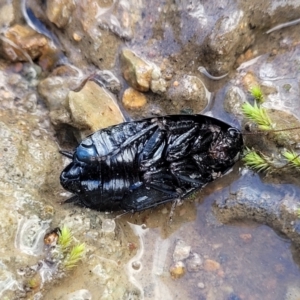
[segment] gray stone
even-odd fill
[[[178,109],[185,110],[190,109],[192,113],[199,113],[207,106],[208,102],[207,96],[206,89],[202,81],[196,76],[185,75],[181,77],[176,77],[169,88],[166,95],[171,100],[173,105]]]
[[[189,257],[191,249],[191,246],[187,245],[184,241],[179,239],[176,242],[175,248],[173,254],[173,260],[174,262],[179,261],[181,261]]]

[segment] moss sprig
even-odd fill
[[[289,164],[293,166],[293,167],[300,168],[300,158],[299,154],[295,153],[297,152],[291,151],[284,151],[282,155],[288,160]]]
[[[247,166],[252,169],[253,169],[258,172],[271,170],[270,169],[271,167],[271,165],[267,157],[267,156],[264,155],[256,152],[247,148],[242,159],[242,160],[245,164]]]
[[[256,86],[251,87],[249,91],[250,93],[257,103],[263,103],[264,101],[264,97],[261,89],[260,86],[256,85]]]
[[[57,247],[53,252],[57,258],[61,261],[60,266],[60,268],[64,271],[68,271],[74,268],[82,259],[85,252],[85,243],[77,244],[74,245],[74,240],[73,235],[71,231],[68,227],[64,225],[60,230],[58,234]]]
[[[59,233],[58,241],[58,245],[60,246],[63,253],[67,252],[69,249],[73,238],[70,230],[67,226],[64,225],[61,229]]]
[[[261,107],[258,106],[256,101],[255,101],[253,107],[249,102],[245,102],[242,106],[242,111],[245,116],[249,119],[257,124],[259,129],[268,131],[269,130],[274,129],[275,126],[270,119],[265,109]]]
[[[82,260],[85,250],[85,243],[81,243],[83,244],[78,244],[74,246],[71,250],[66,256],[63,262],[64,268],[68,270],[70,270],[77,266],[78,262],[81,260]]]

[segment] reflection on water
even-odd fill
[[[295,299],[300,290],[300,273],[298,265],[294,261],[298,256],[296,248],[291,251],[292,246],[289,240],[273,231],[270,227],[252,222],[248,220],[240,220],[227,225],[220,223],[213,212],[213,204],[218,197],[227,197],[231,193],[235,193],[234,187],[252,183],[247,176],[232,183],[235,173],[211,184],[196,196],[203,203],[196,204],[188,200],[182,206],[177,207],[173,223],[167,224],[169,206],[162,207],[150,212],[145,212],[138,215],[134,215],[127,220],[140,224],[141,220],[148,226],[141,235],[139,231],[140,225],[132,225],[140,240],[143,250],[143,254],[138,256],[138,260],[142,267],[137,271],[131,273],[137,285],[143,289],[143,299],[232,299],[264,299],[268,300]],[[181,278],[174,280],[170,277],[169,269],[173,262],[173,255],[175,244],[179,238],[191,247],[191,253],[197,253],[203,262],[199,270],[186,272]],[[261,182],[258,186],[259,178],[252,175],[253,190],[259,189],[262,193],[264,186]],[[269,185],[265,185],[266,190],[273,190]],[[187,264],[189,259],[184,259],[184,264]],[[284,196],[283,188],[279,188]],[[164,223],[161,218],[166,218]],[[278,185],[273,188],[278,189]]]

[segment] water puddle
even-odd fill
[[[226,0],[203,3],[196,1],[84,1],[75,8],[73,1],[64,14],[71,19],[57,21],[55,35],[60,34],[60,40],[67,50],[59,59],[67,65],[60,66],[49,76],[44,56],[39,62],[40,66],[21,62],[1,66],[0,79],[0,104],[1,174],[0,209],[3,221],[0,229],[4,236],[0,266],[0,298],[4,295],[9,299],[77,300],[81,299],[168,300],[174,299],[201,300],[295,300],[300,298],[300,254],[292,241],[300,246],[299,189],[298,176],[280,174],[261,177],[247,170],[239,162],[229,173],[193,195],[176,208],[170,222],[171,203],[139,213],[122,215],[101,213],[69,204],[59,204],[68,196],[59,185],[59,174],[64,163],[58,153],[58,139],[73,148],[75,139],[84,136],[85,131],[70,136],[71,129],[85,127],[79,110],[80,127],[72,118],[69,104],[69,92],[75,94],[92,78],[88,94],[98,94],[97,83],[111,97],[107,101],[117,100],[121,102],[123,92],[129,85],[122,76],[120,53],[125,46],[136,52],[146,67],[152,68],[150,89],[145,92],[147,107],[129,111],[127,119],[171,113],[205,113],[240,127],[241,119],[238,98],[243,102],[249,99],[244,79],[250,74],[262,86],[268,100],[262,106],[272,109],[281,109],[299,118],[300,43],[297,29],[291,29],[289,38],[278,32],[272,32],[267,44],[266,27],[273,25],[264,20],[259,28],[262,13],[256,8],[255,16],[240,3]],[[43,237],[49,230],[66,225],[71,229],[74,241],[86,244],[84,260],[71,272],[56,272],[49,265]],[[30,266],[50,274],[41,284],[32,282],[29,290],[24,291],[24,282],[29,282],[25,270],[34,271]],[[189,98],[181,100],[187,90],[204,95],[195,105]],[[292,121],[288,118],[283,121],[287,128]],[[281,5],[270,5],[270,13]],[[281,20],[279,12],[272,21]],[[33,9],[35,14],[41,13],[40,9]],[[50,126],[50,118],[57,132]]]
[[[144,225],[131,225],[132,229],[139,238],[140,246],[138,254],[130,260],[127,266],[130,270],[130,281],[141,290],[142,299],[264,299],[297,299],[292,295],[297,295],[300,281],[300,273],[299,266],[294,262],[298,255],[289,240],[269,227],[249,220],[232,220],[229,224],[225,225],[218,221],[218,217],[213,210],[213,205],[216,200],[236,192],[236,185],[241,186],[249,184],[249,178],[245,180],[241,179],[233,183],[231,178],[229,184],[226,177],[204,189],[195,199],[202,203],[196,204],[188,201],[176,209],[175,215],[172,223],[168,223],[167,207],[156,209],[152,212],[142,213],[138,216],[134,215],[126,220],[139,224],[144,221]],[[184,271],[180,270],[174,276],[174,263],[179,259],[182,263]],[[256,178],[253,187],[256,192],[263,192],[264,185],[260,182],[260,191],[254,187],[260,179]],[[180,249],[174,250],[178,241],[182,241],[185,245]],[[186,247],[189,254],[184,254]],[[283,194],[285,187],[281,187]]]

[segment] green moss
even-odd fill
[[[270,130],[274,128],[274,126],[271,121],[265,109],[261,107],[258,107],[257,103],[255,101],[253,107],[249,102],[245,102],[242,106],[242,111],[245,116],[249,119],[257,124],[259,129],[262,130]]]
[[[63,253],[67,252],[71,244],[72,240],[72,236],[71,232],[69,228],[65,226],[63,226],[59,234],[58,240],[58,244],[59,244]]]
[[[68,270],[72,269],[77,266],[78,262],[81,260],[82,260],[85,250],[85,245],[83,242],[82,244],[78,244],[73,247],[70,252],[70,253],[67,254],[63,262],[63,264],[64,268]]]
[[[267,171],[269,170],[271,166],[266,156],[262,154],[258,154],[258,153],[247,148],[242,159],[242,160],[245,164],[247,166],[252,169],[256,170],[258,172],[263,171]]]
[[[254,98],[256,102],[257,100],[257,103],[260,103],[264,102],[264,97],[261,89],[260,86],[255,86],[251,87],[249,91],[250,91],[250,93]]]
[[[291,165],[297,168],[300,168],[300,158],[299,154],[298,154],[293,151],[285,151],[283,154],[284,157],[288,160]]]

